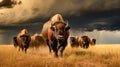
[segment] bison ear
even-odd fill
[[[70,29],[70,27],[68,25],[65,30],[66,31]]]
[[[17,38],[18,37],[13,37],[13,40],[16,40]]]
[[[53,31],[55,31],[55,27],[53,26],[52,26],[49,28]]]

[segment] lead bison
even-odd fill
[[[22,29],[24,30],[21,30],[17,36],[18,37],[14,37],[13,40],[13,42],[15,47],[19,47],[19,52],[20,50],[21,48],[23,52],[24,50],[25,52],[25,54],[29,46],[31,39],[31,38],[27,30],[26,29]]]
[[[62,16],[59,14],[54,15],[51,19],[52,20],[50,20],[43,25],[43,27],[42,32],[41,32],[43,36],[45,39],[47,45],[48,45],[50,53],[52,49],[53,51],[54,52],[56,57],[58,56],[58,52],[60,49],[61,56],[63,56],[63,52],[66,46],[67,46],[67,41],[69,36],[69,32],[70,26],[69,28],[68,23],[64,22]]]

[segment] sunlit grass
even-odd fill
[[[54,55],[49,53],[48,51],[48,47],[43,47],[39,48],[39,50],[32,49],[28,49],[28,51],[26,55],[25,53],[21,51],[19,53],[18,49],[14,48],[14,46],[12,45],[0,45],[0,67],[27,67],[25,66],[30,67],[120,67],[120,56],[119,58],[120,54],[120,45],[109,45],[101,44],[103,45],[89,46],[91,47],[87,49],[79,48],[81,47],[76,48],[72,48],[69,46],[67,46],[64,52],[64,56],[61,58],[62,57],[56,58],[55,59]]]

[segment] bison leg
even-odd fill
[[[83,45],[83,48],[88,48],[89,47],[89,43],[87,43]]]
[[[27,48],[25,48],[25,55],[27,52]]]
[[[55,54],[56,58],[58,56],[58,52],[57,47],[58,46],[52,45],[52,49]]]
[[[52,51],[51,46],[49,43],[49,40],[46,40],[47,46],[49,47],[49,51],[51,54],[51,49]]]
[[[86,46],[87,49],[89,46],[89,42]]]
[[[24,48],[22,45],[22,50],[23,52]]]
[[[55,53],[55,57],[58,57],[58,50],[56,50]]]
[[[29,45],[25,45],[24,47],[25,49],[25,53],[27,53],[27,48],[28,50]]]
[[[23,52],[23,46],[21,45],[19,45],[19,51],[22,49]]]
[[[83,47],[84,49],[86,45],[84,43]]]
[[[51,43],[52,50],[54,51],[56,57],[58,57],[58,52],[57,45],[57,41],[55,39],[52,45]]]
[[[20,46],[19,49],[18,51],[20,51]]]
[[[54,52],[56,57],[58,57],[58,50],[56,45],[52,45],[53,52]]]
[[[63,52],[65,49],[67,45],[67,41],[61,46],[60,53],[61,53],[60,56],[62,57],[63,56]]]
[[[62,57],[63,56],[63,52],[66,46],[63,46],[60,51],[60,56]]]

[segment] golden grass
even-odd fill
[[[64,56],[61,58],[62,57],[56,58],[52,55],[54,54],[50,54],[48,51],[48,47],[43,47],[39,48],[39,50],[32,49],[28,49],[28,50],[27,54],[26,54],[21,51],[19,53],[18,49],[14,48],[14,46],[12,45],[0,45],[0,67],[120,67],[120,47],[119,43],[118,45],[111,44],[113,45],[109,45],[101,44],[103,45],[89,46],[91,47],[87,49],[83,49],[79,47],[80,48],[72,48],[69,46],[68,45],[64,52]]]

